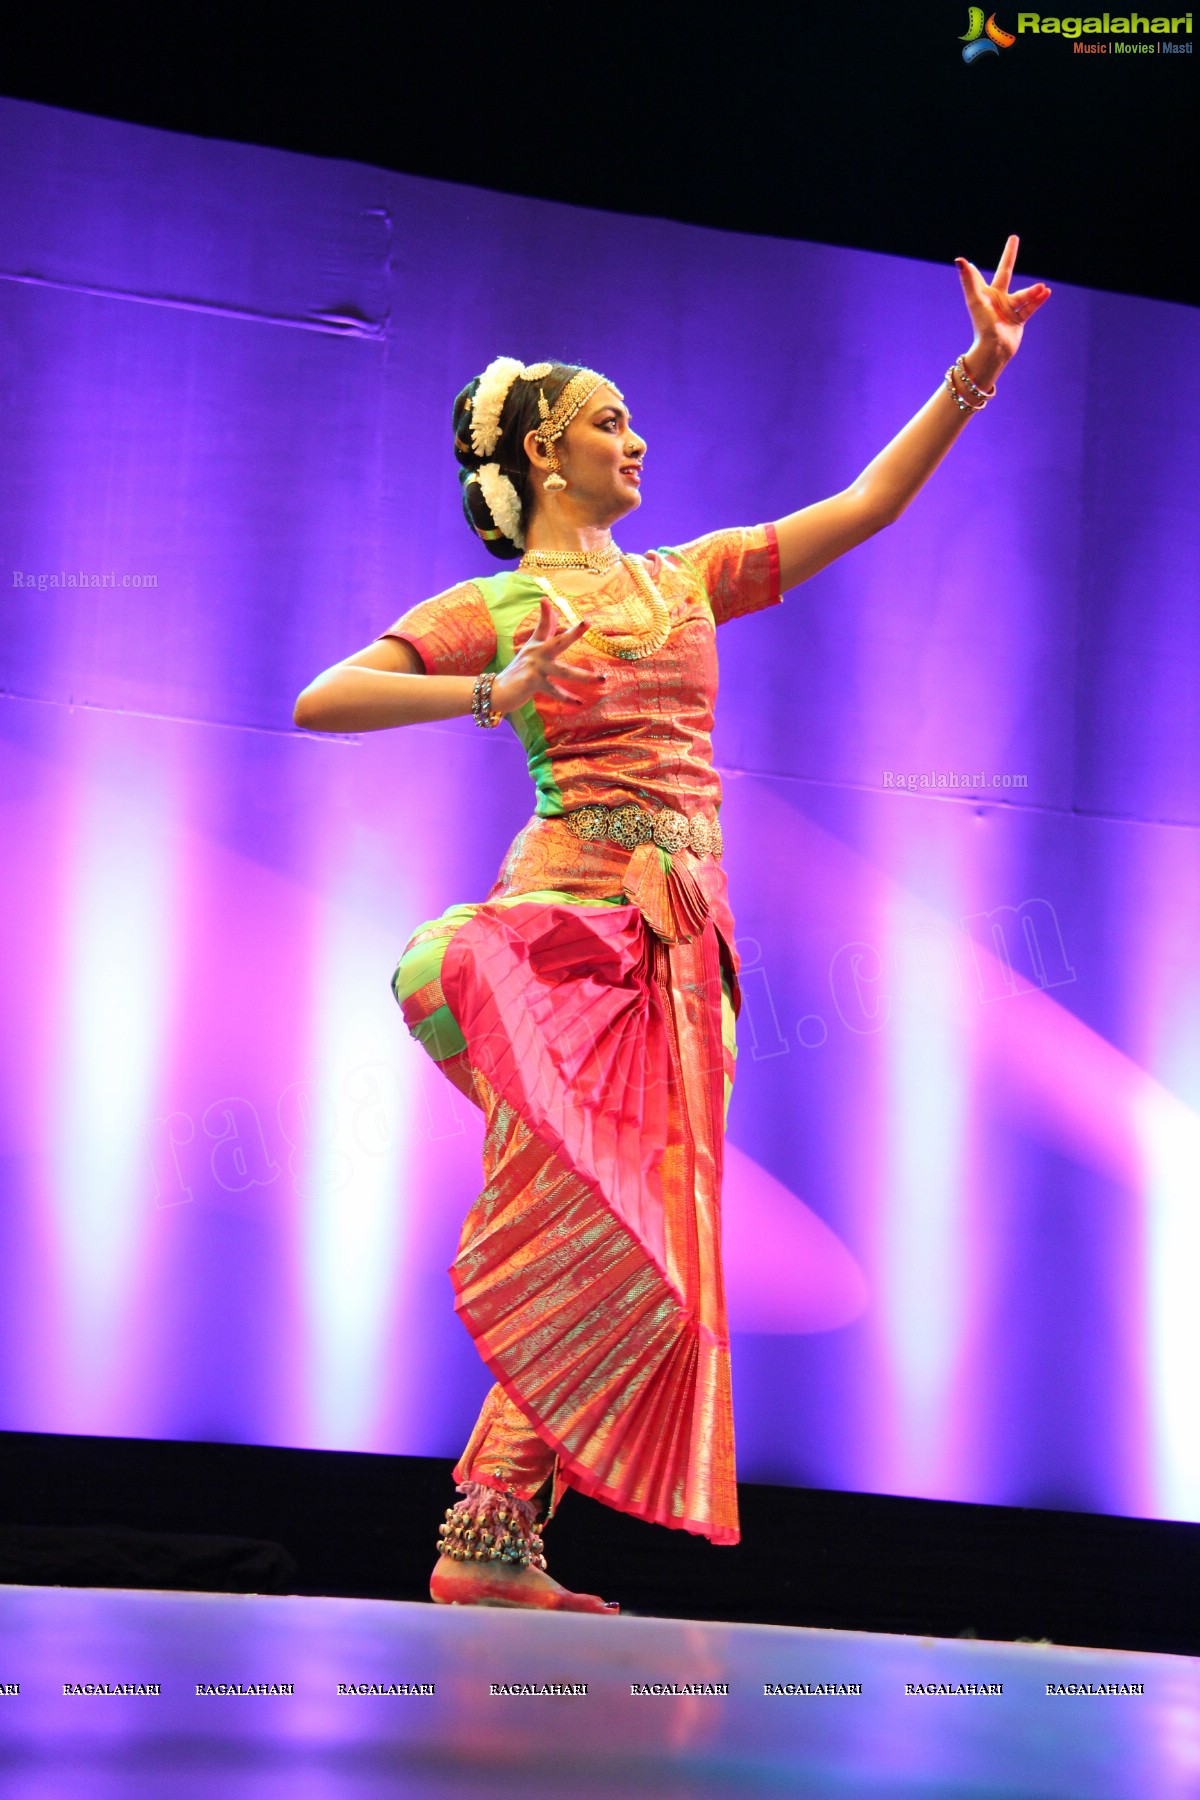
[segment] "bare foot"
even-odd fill
[[[433,1602],[441,1604],[488,1606],[599,1613],[613,1616],[620,1610],[616,1602],[604,1602],[599,1596],[571,1592],[543,1571],[510,1563],[462,1561],[443,1555],[438,1560],[431,1578],[430,1591]]]

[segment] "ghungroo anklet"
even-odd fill
[[[503,1491],[478,1482],[458,1483],[457,1491],[465,1497],[447,1510],[439,1531],[439,1553],[458,1561],[496,1561],[546,1571],[542,1540],[537,1528],[537,1512],[532,1502],[516,1496],[511,1488]]]

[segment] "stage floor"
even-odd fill
[[[989,1796],[1005,1800],[1177,1800],[1200,1794],[1200,1661],[1170,1656],[654,1619],[547,1616],[344,1599],[5,1587],[0,1601],[0,1795],[53,1800],[202,1800],[285,1794],[289,1800],[402,1800],[555,1795],[557,1800],[675,1800],[778,1793],[848,1797]],[[693,1692],[631,1693],[656,1684]],[[554,1686],[587,1692],[504,1692]]]

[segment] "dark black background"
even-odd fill
[[[565,0],[314,8],[257,2],[42,5],[6,19],[0,55],[0,86],[10,95],[170,129],[358,160],[393,169],[606,208],[945,261],[963,253],[989,272],[1010,230],[1023,240],[1017,279],[1044,278],[1195,304],[1197,57],[1077,55],[1067,40],[1021,35],[1013,48],[965,65],[959,40],[967,25],[967,0],[832,4],[570,4]],[[999,9],[998,23],[1014,30],[1016,7]]]

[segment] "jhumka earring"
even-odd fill
[[[550,472],[546,478],[543,485],[545,491],[558,492],[566,489],[568,483],[561,474],[560,467],[553,443],[546,445],[546,453],[550,466]]]
[[[543,485],[544,491],[559,492],[565,489],[568,484],[562,475],[555,448],[555,439],[563,427],[560,425],[554,436],[544,437],[539,434],[538,441],[548,459],[550,466],[550,472]],[[538,392],[538,408],[543,427],[552,426],[551,409],[547,403],[543,389]]]

